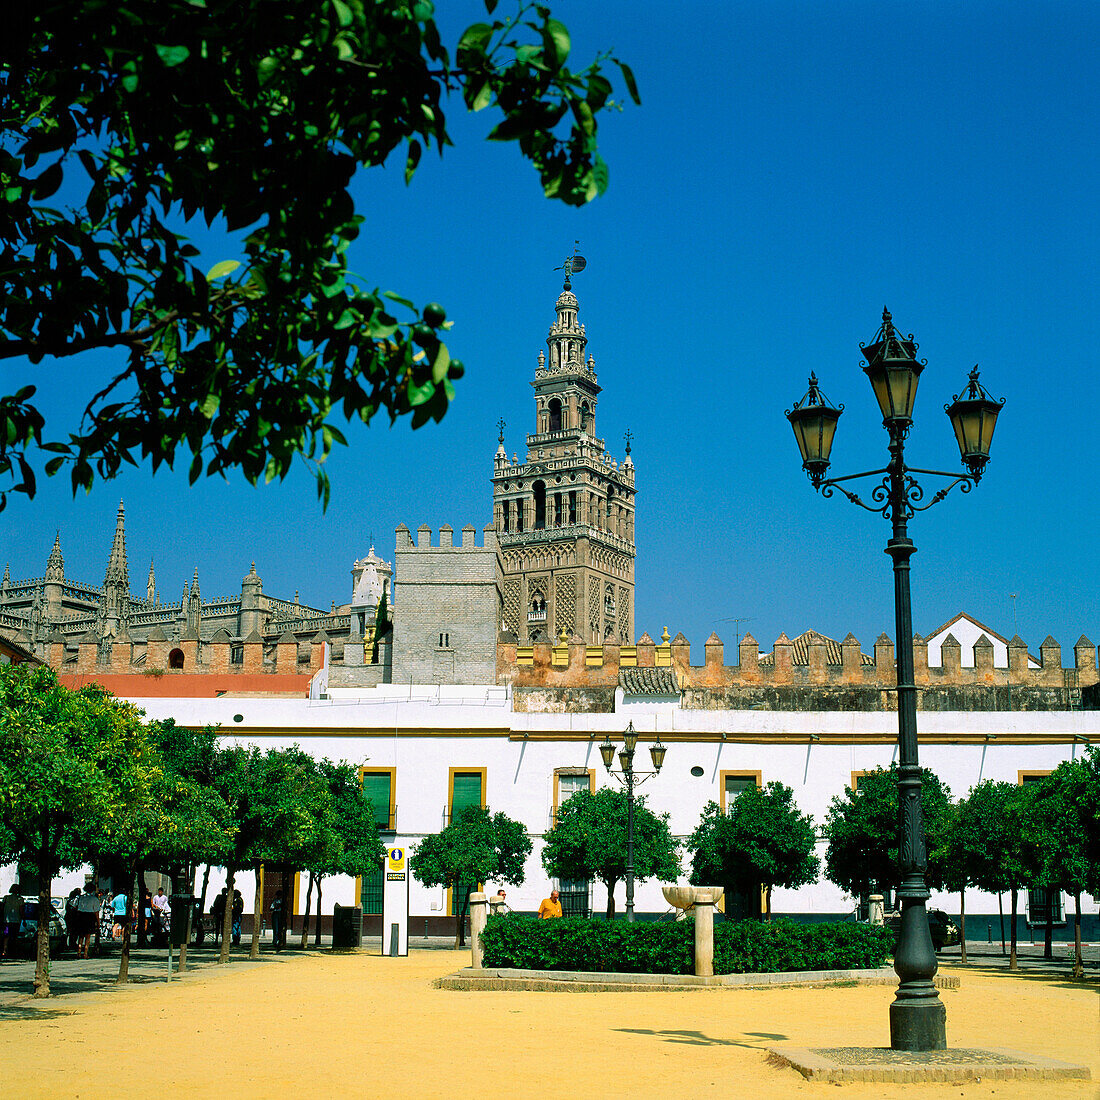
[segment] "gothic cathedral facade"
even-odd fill
[[[545,351],[540,350],[533,383],[536,409],[535,431],[527,435],[526,461],[509,460],[504,449],[503,425],[493,471],[494,519],[503,566],[503,629],[514,634],[520,643],[577,635],[589,644],[634,643],[635,531],[635,472],[628,442],[622,462],[613,459],[596,433],[596,407],[599,393],[594,358],[586,354],[587,336],[578,318],[578,302],[567,275]]]

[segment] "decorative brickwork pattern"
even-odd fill
[[[619,632],[621,644],[630,644],[631,640],[630,617],[630,590],[620,586],[619,591]]]
[[[601,586],[597,583],[590,583],[588,604],[589,614],[589,625],[592,635],[598,638],[601,634]]]
[[[520,580],[515,578],[505,580],[504,589],[504,612],[503,616],[505,627],[520,637],[525,636],[520,634]]]
[[[555,581],[556,585],[555,598],[555,637],[559,637],[563,628],[567,635],[572,635],[575,629],[576,589],[576,574],[558,574]]]

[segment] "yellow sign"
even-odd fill
[[[406,855],[404,847],[393,847],[387,849],[387,871],[393,873],[404,872],[406,865]]]

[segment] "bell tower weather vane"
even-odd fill
[[[579,241],[575,239],[573,254],[566,258],[565,262],[559,267],[553,270],[560,270],[565,272],[565,277],[563,287],[564,290],[571,290],[571,276],[584,270],[587,265],[586,259],[582,256],[578,254]]]

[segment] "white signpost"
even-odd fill
[[[399,957],[408,956],[408,925],[410,862],[408,850],[403,846],[387,847],[384,868],[382,915],[382,955]]]

